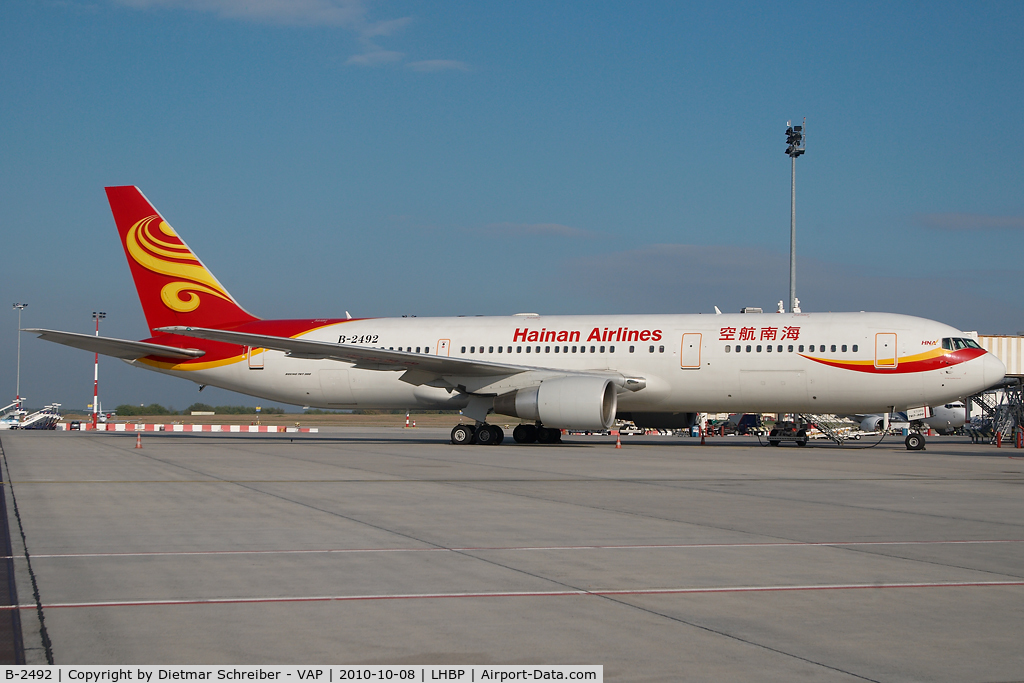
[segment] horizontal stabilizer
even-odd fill
[[[113,357],[129,360],[150,356],[184,359],[199,358],[206,352],[198,349],[186,349],[145,342],[127,340],[76,333],[34,328],[22,330],[39,335],[41,339]]]

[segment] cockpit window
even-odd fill
[[[974,339],[966,338],[962,341],[964,341],[967,347],[967,348],[980,349],[982,348]]]
[[[952,343],[952,338],[942,338],[942,348],[946,350],[953,350]]]
[[[964,339],[960,338],[954,338],[953,341],[955,350],[960,350],[968,347]]]

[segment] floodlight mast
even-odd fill
[[[92,409],[92,419],[93,429],[96,429],[98,424],[98,351],[95,355],[94,374],[94,399]],[[95,336],[99,337],[99,321],[106,318],[106,313],[93,311],[92,316],[95,321]]]
[[[13,308],[18,311],[18,329],[17,352],[16,394],[16,401],[18,409],[21,410],[20,383],[20,342],[21,338],[20,334],[21,330],[21,312],[29,305],[26,303],[14,303]]]
[[[795,162],[797,157],[805,153],[806,133],[805,135],[806,118],[803,118],[803,125],[792,126],[791,122],[787,122],[787,145],[786,153],[791,159],[791,226],[790,253],[789,306],[791,312],[799,312],[799,303],[796,297],[796,252],[795,201]]]

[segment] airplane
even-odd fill
[[[530,313],[491,317],[261,319],[243,309],[137,187],[106,187],[107,196],[152,337],[136,341],[36,328],[28,329],[42,339],[122,359],[138,367],[278,402],[329,409],[456,409],[475,422],[453,427],[452,444],[498,444],[505,438],[502,428],[486,423],[490,413],[521,418],[512,435],[517,443],[558,443],[562,429],[605,430],[619,417],[649,428],[684,428],[693,425],[698,412],[859,413],[888,412],[945,403],[980,392],[1003,379],[1005,366],[962,332],[942,323],[911,316],[883,313],[749,313],[710,315],[542,315]],[[910,442],[907,448],[923,448],[924,440]]]

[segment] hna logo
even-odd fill
[[[927,346],[937,346],[939,342],[937,341],[939,340],[925,340],[921,342],[921,344]]]
[[[129,229],[126,239],[127,248],[132,258],[146,270],[177,279],[164,285],[160,292],[162,302],[171,310],[182,313],[194,311],[200,304],[200,293],[210,294],[230,302],[231,298],[168,224],[157,215],[152,215],[137,222]]]

